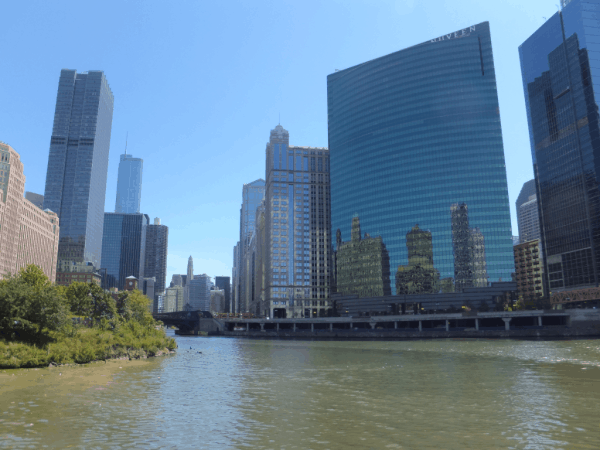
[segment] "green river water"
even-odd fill
[[[177,337],[179,348],[176,355],[142,361],[115,361],[81,367],[0,371],[0,448],[149,449],[487,449],[600,449],[600,340],[525,341],[511,340],[349,341],[296,341],[187,337]]]

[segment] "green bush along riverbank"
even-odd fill
[[[39,267],[31,265],[21,270],[16,276],[10,276],[0,281],[0,368],[42,367],[52,364],[78,364],[121,357],[136,358],[160,355],[176,349],[175,340],[166,336],[164,331],[149,313],[149,299],[137,290],[120,292],[116,299],[93,283],[75,282],[68,287],[52,285]],[[82,317],[87,325],[80,325]]]

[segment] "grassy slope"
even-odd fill
[[[162,329],[157,330],[153,327],[144,327],[135,322],[128,322],[115,331],[109,331],[96,328],[86,328],[78,330],[74,336],[70,336],[57,332],[50,333],[53,342],[40,347],[28,343],[0,341],[0,368],[18,368],[47,366],[51,363],[62,364],[76,363],[81,364],[93,361],[122,357],[136,358],[156,355],[159,351],[172,350],[176,348],[175,340],[166,336]]]

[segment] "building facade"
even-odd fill
[[[252,268],[252,257],[249,251],[250,245],[250,241],[254,232],[256,216],[256,211],[263,200],[265,195],[265,180],[259,179],[247,184],[244,184],[242,193],[243,199],[240,212],[240,235],[239,258],[239,295],[237,307],[237,312],[249,312],[250,304],[252,296],[252,276],[251,272]]]
[[[184,308],[187,310],[198,311],[210,311],[210,296],[211,280],[209,276],[205,274],[200,275],[195,275],[192,280],[188,282],[189,299]]]
[[[596,18],[600,12],[600,0],[574,0],[563,3],[563,9],[551,17],[519,47],[522,75],[529,127],[540,223],[540,235],[544,258],[544,270],[549,281],[549,292],[598,286],[600,257],[600,153],[598,101],[595,96],[600,95],[600,71],[595,62],[600,56],[600,23]]]
[[[230,309],[230,313],[235,313],[239,312],[239,294],[240,288],[239,271],[240,263],[239,258],[239,254],[240,242],[238,241],[233,250],[232,282],[231,302]]]
[[[106,270],[104,289],[116,288],[120,290],[124,290],[126,277],[132,276],[139,280],[144,278],[146,232],[150,217],[144,214],[133,214],[105,213],[102,247],[102,268]]]
[[[349,236],[353,216],[359,215],[362,232],[382,238],[388,251],[392,271],[409,263],[406,236],[415,224],[432,234],[433,266],[439,272],[441,280],[455,279],[457,271],[467,277],[467,286],[471,283],[469,251],[458,248],[457,244],[470,245],[475,240],[480,251],[485,244],[485,274],[482,261],[478,261],[481,283],[510,279],[514,266],[511,225],[502,135],[489,24],[484,22],[329,75],[327,80],[329,150],[331,162],[331,200],[332,230],[341,230],[342,235]],[[479,230],[477,236],[465,229],[453,228],[452,205],[468,204],[468,230]]]
[[[22,268],[30,264],[34,264],[40,267],[52,282],[56,281],[56,275],[59,235],[60,230],[58,216],[50,210],[42,210],[24,197],[25,176],[23,164],[18,153],[8,145],[0,142],[0,279],[9,274],[15,274]]]
[[[67,286],[74,282],[94,283],[101,286],[102,276],[96,269],[91,262],[87,263],[72,263],[69,267],[64,263],[57,272],[56,280],[56,284],[60,285]]]
[[[181,286],[174,286],[166,289],[163,298],[163,312],[167,313],[172,312],[183,311],[184,307],[184,288]]]
[[[264,215],[265,219],[264,284],[264,305],[261,314],[273,317],[312,317],[316,315],[326,315],[330,308],[331,266],[329,154],[328,148],[289,146],[289,133],[279,124],[271,132],[266,148],[266,168],[267,184]]]
[[[223,290],[225,304],[222,312],[227,312],[225,313],[231,312],[231,278],[227,276],[216,276],[215,279],[215,285],[218,289]]]
[[[60,230],[59,259],[80,262],[91,261],[97,269],[101,262],[104,210],[114,98],[103,71],[91,71],[84,73],[66,69],[61,71],[49,155],[44,198],[44,208],[57,212],[61,225]]]
[[[155,218],[153,224],[147,226],[146,232],[145,251],[145,262],[144,273],[145,277],[155,277],[155,283],[154,290],[155,294],[159,294],[163,293],[166,287],[167,266],[168,244],[168,234],[169,230],[167,226],[161,225],[160,218]]]
[[[528,201],[522,204],[519,209],[518,214],[519,238],[519,242],[527,242],[533,240],[540,240],[540,232],[538,208],[537,196],[535,194],[529,197]]]
[[[116,213],[139,213],[140,209],[142,185],[143,163],[143,159],[139,158],[135,158],[131,155],[127,153],[120,155],[120,160],[118,172],[117,188],[115,210]]]
[[[539,240],[531,240],[524,243],[514,246],[515,274],[518,295],[525,301],[535,300],[544,296],[543,283],[543,266],[539,244]]]
[[[40,194],[34,193],[26,190],[25,194],[25,198],[28,200],[40,209],[43,209],[44,196]]]

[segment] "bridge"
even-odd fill
[[[213,317],[211,313],[207,311],[177,311],[179,312],[163,313],[153,313],[153,319],[162,321],[165,325],[177,327],[182,332],[186,334],[191,334],[195,331],[197,332],[202,319],[212,319]]]

